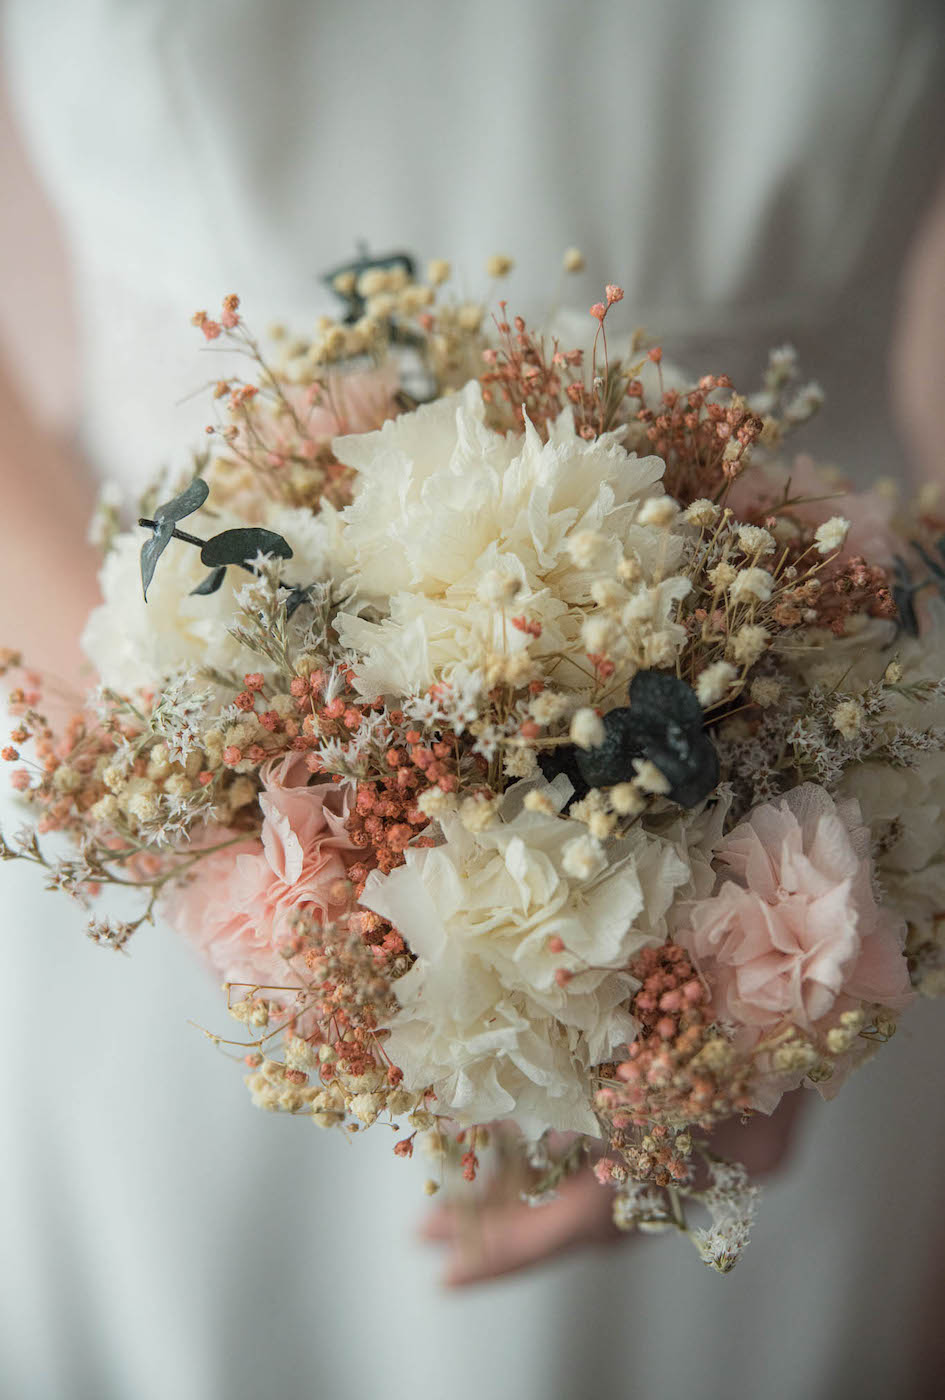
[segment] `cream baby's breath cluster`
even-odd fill
[[[571,1172],[591,1169],[612,1190],[620,1227],[683,1230],[707,1265],[726,1273],[746,1245],[758,1194],[740,1166],[719,1160],[714,1132],[729,1119],[749,1123],[805,1084],[831,1096],[849,1071],[890,1038],[913,995],[945,992],[945,553],[945,516],[929,493],[912,505],[885,488],[858,494],[789,450],[790,435],[820,403],[786,346],[773,352],[757,393],[739,394],[723,373],[690,380],[641,334],[614,328],[625,294],[610,283],[574,340],[539,333],[492,295],[514,263],[494,254],[482,299],[454,298],[449,264],[363,255],[326,276],[339,311],[297,337],[276,326],[271,353],[248,331],[236,296],[194,322],[235,371],[215,380],[207,444],[178,479],[157,482],[128,523],[111,497],[100,511],[103,598],[84,635],[101,683],[64,726],[48,719],[44,680],[4,653],[15,727],[2,754],[36,821],[0,851],[42,866],[48,883],[88,905],[90,938],[115,949],[159,915],[190,940],[224,986],[235,1032],[209,1038],[242,1063],[253,1102],[351,1135],[384,1122],[400,1157],[425,1152],[428,1189],[479,1173],[489,1147],[525,1197],[540,1202]]]

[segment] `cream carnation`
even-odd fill
[[[634,1034],[625,1006],[632,983],[623,969],[636,949],[665,935],[663,921],[676,889],[690,877],[690,868],[671,843],[637,831],[617,848],[617,859],[593,879],[568,874],[567,848],[574,840],[574,823],[534,810],[535,803],[490,830],[472,833],[454,819],[442,819],[447,844],[431,849],[407,849],[406,864],[386,876],[371,874],[361,901],[405,932],[418,962],[395,984],[401,1007],[384,1048],[404,1073],[407,1090],[435,1089],[439,1108],[466,1125],[511,1117],[531,1136],[551,1127],[597,1135],[590,1070]],[[561,985],[555,975],[560,968],[574,974]],[[548,945],[559,938],[566,952],[554,954]],[[505,800],[507,812],[515,798],[515,789]]]
[[[471,382],[464,391],[388,422],[379,432],[336,440],[338,458],[361,472],[356,500],[341,514],[341,552],[347,567],[352,602],[338,622],[342,642],[361,654],[357,682],[365,695],[422,692],[437,678],[448,679],[457,665],[478,666],[487,654],[528,647],[531,638],[511,626],[482,580],[496,574],[519,584],[513,607],[542,626],[541,654],[561,653],[584,666],[580,608],[591,606],[589,578],[573,561],[587,554],[588,535],[594,537],[595,568],[613,575],[628,548],[643,561],[644,571],[670,572],[683,545],[666,547],[666,534],[634,523],[637,506],[649,497],[664,468],[659,458],[629,455],[610,434],[587,442],[576,433],[570,410],[552,424],[546,445],[529,423],[523,436],[498,434],[487,426],[479,385]],[[566,664],[556,669],[556,683],[582,685],[584,672]],[[382,614],[379,621],[363,615],[370,608]]]

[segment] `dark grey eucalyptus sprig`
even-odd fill
[[[898,610],[898,629],[914,637],[919,636],[920,628],[915,603],[915,596],[927,587],[934,587],[941,598],[945,599],[945,535],[934,543],[935,557],[918,541],[911,541],[912,548],[929,571],[929,576],[919,579],[915,578],[906,560],[901,556],[895,556],[893,580],[891,591]]]
[[[633,779],[635,759],[651,760],[667,781],[670,800],[690,809],[705,799],[720,782],[720,766],[717,752],[706,730],[703,708],[691,686],[671,673],[650,669],[637,672],[628,690],[629,706],[613,709],[603,717],[604,737],[601,743],[586,750],[569,745],[539,754],[538,763],[549,781],[562,772],[569,778],[579,799],[593,787],[608,787]]]
[[[286,559],[293,558],[293,550],[281,535],[261,527],[231,528],[205,539],[177,528],[178,522],[197,511],[209,497],[209,487],[201,477],[195,477],[181,493],[155,509],[153,518],[140,517],[137,524],[152,531],[141,550],[141,576],[145,601],[159,559],[173,538],[200,549],[201,562],[211,570],[206,577],[191,593],[204,596],[217,592],[222,583],[228,566],[237,566],[257,576],[260,571],[253,561],[261,554]],[[311,585],[289,585],[286,609],[289,616],[306,600]]]

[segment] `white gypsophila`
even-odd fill
[[[455,818],[441,816],[445,845],[406,852],[406,864],[386,875],[371,873],[361,902],[402,929],[418,961],[395,985],[401,1009],[391,1023],[385,1050],[403,1071],[405,1088],[417,1092],[433,1086],[440,1111],[467,1125],[512,1118],[533,1139],[549,1128],[597,1135],[591,1070],[632,1037],[634,1026],[625,1006],[634,983],[623,969],[640,946],[665,937],[665,919],[676,889],[690,878],[689,866],[673,843],[638,830],[608,849],[609,865],[585,879],[566,871],[565,848],[574,838],[575,824],[557,814],[569,785],[561,779],[554,785],[512,787],[503,802],[504,819],[484,831],[470,832]],[[526,788],[549,799],[550,812],[522,806],[521,791]],[[552,952],[551,939],[561,939],[565,952]],[[557,971],[573,974],[559,986]]]
[[[195,547],[172,539],[160,558],[144,603],[140,572],[140,552],[146,533],[141,530],[119,534],[99,573],[104,602],[91,613],[82,638],[83,647],[105,685],[124,694],[159,686],[164,677],[190,666],[207,666],[222,671],[268,670],[266,658],[247,652],[228,632],[238,620],[236,596],[251,576],[241,568],[231,566],[216,594],[191,597],[191,592],[209,573]],[[306,510],[269,506],[259,523],[287,539],[294,557],[286,563],[285,576],[294,583],[312,583],[328,572],[329,530],[321,521]],[[198,512],[186,521],[188,532],[205,537],[247,523],[226,513]]]
[[[359,654],[358,686],[366,695],[419,693],[463,665],[476,667],[489,653],[524,650],[531,639],[509,623],[519,613],[542,625],[542,637],[530,650],[537,657],[559,653],[579,663],[584,661],[583,609],[592,607],[591,577],[574,563],[571,538],[594,534],[597,568],[614,576],[626,549],[640,559],[643,580],[671,573],[684,547],[680,535],[635,523],[638,507],[652,495],[664,469],[661,459],[627,454],[612,433],[587,442],[578,435],[569,409],[550,426],[547,444],[528,422],[523,435],[497,433],[487,425],[480,387],[473,381],[463,391],[386,423],[378,432],[335,440],[336,455],[360,473],[355,501],[340,516],[339,546],[352,599],[338,623],[342,643]],[[581,686],[587,671],[558,662],[556,684]],[[495,605],[496,577],[510,580],[508,608]],[[370,609],[382,615],[379,622],[360,615]],[[667,611],[675,600],[665,593]]]

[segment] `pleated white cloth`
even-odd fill
[[[607,279],[622,283],[631,322],[659,328],[675,358],[737,375],[792,338],[833,405],[809,441],[863,475],[897,471],[897,450],[883,401],[884,353],[897,266],[927,183],[942,154],[943,35],[938,6],[885,0],[584,4],[329,3],[155,0],[7,0],[6,59],[25,134],[70,238],[83,346],[83,446],[99,471],[129,486],[197,443],[207,408],[183,397],[212,373],[187,324],[190,312],[236,289],[257,326],[279,317],[303,330],[324,304],[317,273],[354,250],[356,240],[451,258],[475,295],[485,255],[501,249],[518,257],[515,298],[540,310],[567,244],[581,246],[590,268],[567,292],[582,307]],[[751,1251],[730,1279],[707,1274],[682,1241],[643,1241],[454,1298],[438,1291],[432,1257],[411,1241],[421,1170],[394,1161],[383,1129],[356,1143],[252,1110],[235,1069],[187,1021],[221,1028],[220,992],[165,929],[140,933],[127,959],[88,946],[76,910],[40,890],[34,871],[8,865],[0,873],[7,1073],[0,1130],[0,1372],[4,1392],[25,1400],[245,1400],[273,1396],[558,1399],[597,1394],[827,1400],[846,1395],[919,1395],[923,1310],[934,1293],[940,1165],[945,1149],[941,1011],[922,1005],[898,1039],[828,1107],[813,1105],[794,1166],[769,1192]],[[3,825],[17,822],[5,794]]]

